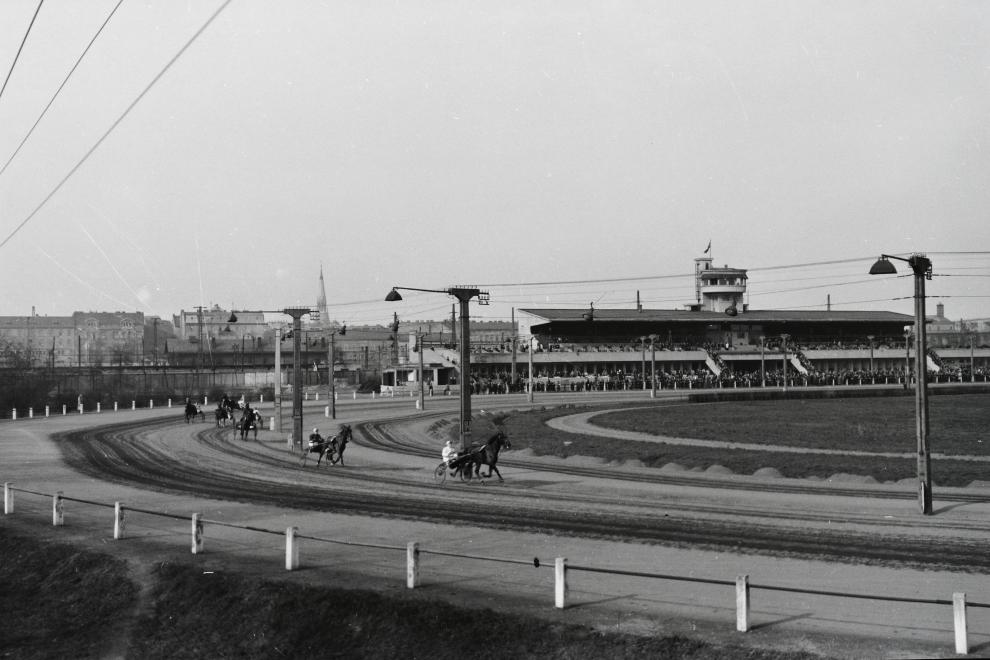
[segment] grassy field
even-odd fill
[[[876,398],[757,401],[633,406],[594,417],[593,423],[608,428],[642,432],[662,436],[831,450],[912,453],[916,450],[914,397]],[[838,473],[860,475],[884,482],[917,478],[916,459],[817,454],[796,454],[771,451],[709,448],[649,442],[622,441],[557,431],[546,426],[547,419],[591,408],[567,408],[511,413],[502,420],[515,449],[530,447],[536,454],[560,456],[582,455],[617,460],[637,460],[653,468],[675,463],[689,469],[705,469],[718,464],[738,474],[750,474],[762,468],[775,468],[785,477],[826,479]],[[930,443],[933,453],[954,456],[990,456],[990,394],[935,395],[930,398]],[[932,463],[933,482],[943,486],[965,486],[976,480],[990,481],[990,463],[936,456]]]
[[[138,592],[124,560],[71,546],[28,539],[5,527],[0,534],[0,612],[0,657],[22,660],[37,658],[100,658],[127,650],[126,657],[148,660],[163,658],[447,658],[679,658],[699,660],[733,657],[754,660],[803,660],[820,656],[719,645],[680,636],[650,637],[600,632],[586,627],[543,621],[526,616],[483,609],[467,609],[442,602],[385,595],[371,591],[339,589],[248,577],[230,571],[206,576],[200,566],[147,559],[153,582],[142,614],[132,626],[114,629],[113,624],[135,610]]]

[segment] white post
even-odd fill
[[[119,406],[119,404],[116,400],[114,403],[114,412],[118,412]]]
[[[736,630],[740,632],[747,632],[749,628],[750,592],[749,579],[749,575],[741,575],[736,577]]]
[[[315,401],[319,402],[319,392],[316,392],[315,395]]]
[[[17,418],[17,412],[16,408],[13,408],[12,411],[12,420],[16,420]]]
[[[263,404],[264,402],[264,398],[262,393],[259,398],[259,403]]]
[[[114,515],[114,530],[113,537],[115,541],[124,538],[125,521],[124,516],[124,508],[119,501],[115,502]]]
[[[13,492],[10,482],[4,482],[4,515],[11,515],[14,511],[14,503]]]
[[[200,554],[203,550],[203,524],[199,513],[193,513],[191,521],[191,531],[192,535],[191,544],[191,550],[192,554]]]
[[[29,419],[33,419],[34,416],[33,411],[33,407],[29,407]]]
[[[203,401],[203,405],[204,407],[208,406],[208,397],[205,395],[204,394]]]
[[[170,398],[168,398],[167,403],[168,408],[172,408],[172,399]]]
[[[296,535],[298,531],[298,527],[291,526],[286,529],[286,546],[285,567],[288,572],[299,569],[299,550],[298,543],[296,539]]]
[[[329,406],[325,406],[325,417],[328,418],[330,417],[330,408]]]
[[[132,404],[131,408],[133,410],[131,411],[136,410],[136,401],[134,400],[132,400]]]
[[[353,395],[352,399],[353,398],[355,401],[357,398],[357,392],[356,390],[352,393]]]
[[[955,638],[955,653],[964,655],[968,654],[967,620],[966,611],[966,600],[965,593],[958,592],[953,594],[953,607]]]
[[[555,607],[559,609],[564,609],[566,605],[567,586],[566,581],[566,558],[559,557],[555,559]]]
[[[52,521],[53,526],[64,526],[63,500],[63,491],[59,491],[53,496]]]
[[[50,415],[50,407],[51,406],[47,405],[45,407],[45,416],[47,419]]]
[[[153,399],[150,399],[149,402],[149,409],[153,409],[154,407],[154,403]]]
[[[67,414],[67,405],[65,404],[63,404],[62,408],[62,412],[63,416]]]
[[[97,402],[96,412],[99,413],[101,412],[101,402]]]
[[[407,588],[413,589],[419,586],[420,579],[419,566],[419,547],[418,542],[409,542],[407,545]]]
[[[269,427],[270,432],[275,430],[275,420],[274,416],[270,418]]]

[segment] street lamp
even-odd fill
[[[876,381],[874,367],[874,335],[866,335],[869,341],[870,353],[870,365],[871,383],[875,385]]]
[[[335,361],[335,345],[334,343],[335,337],[338,333],[343,337],[346,333],[346,324],[344,324],[338,329],[330,329],[329,334],[328,361],[328,379],[331,419],[336,419],[335,401],[336,402],[334,377]]]
[[[292,442],[302,445],[303,439],[302,379],[301,358],[301,343],[302,336],[301,317],[313,313],[309,308],[285,308],[281,310],[257,310],[263,313],[275,313],[289,315],[293,320],[293,392],[293,427]],[[277,363],[275,377],[275,402],[276,424],[281,431],[281,396],[280,367]],[[280,353],[280,338],[276,334],[276,358]],[[237,323],[237,317],[233,311],[228,319],[228,323]]]
[[[489,300],[489,293],[474,287],[452,287],[445,289],[426,289],[394,286],[385,298],[386,302],[402,301],[402,297],[397,290],[406,290],[435,293],[443,293],[457,298],[460,304],[461,345],[460,350],[460,368],[461,372],[460,393],[460,427],[459,432],[462,451],[467,449],[470,444],[471,426],[470,337],[469,302],[471,298],[478,297],[479,304],[487,305]]]
[[[896,274],[896,269],[889,259],[894,259],[906,262],[911,266],[914,276],[915,341],[916,415],[918,494],[920,508],[923,515],[933,514],[932,505],[931,454],[929,442],[929,426],[927,380],[927,349],[925,299],[925,280],[932,278],[932,261],[922,254],[914,254],[908,258],[882,254],[869,271],[871,275],[883,275]]]
[[[649,341],[651,352],[651,398],[656,398],[656,375],[655,352],[655,342],[659,336],[655,334],[651,334],[647,336],[642,336],[638,339],[645,345],[645,341]]]
[[[791,336],[785,333],[780,335],[782,342],[782,359],[783,381],[783,391],[787,392],[787,341]]]
[[[761,387],[765,388],[766,386],[765,357],[765,344],[766,336],[760,336],[761,354]]]

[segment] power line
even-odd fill
[[[95,34],[68,73],[36,120],[2,168],[0,168],[0,175],[2,175],[10,164],[33,133],[35,129],[44,117],[70,78],[103,30],[124,0],[119,0]]]
[[[10,79],[17,62],[32,28],[36,18],[43,4],[44,0],[39,0],[39,3],[34,13],[13,61],[4,82],[2,87],[0,87],[0,99],[2,96]]]
[[[99,139],[70,170],[55,187],[38,205],[0,244],[0,248],[4,247],[48,202],[102,144],[108,137],[171,67],[229,4],[233,0],[225,0],[222,4],[170,60],[115,121]]]

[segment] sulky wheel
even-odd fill
[[[445,485],[446,480],[447,476],[447,465],[444,463],[440,463],[436,468],[434,472],[435,481],[441,486]]]

